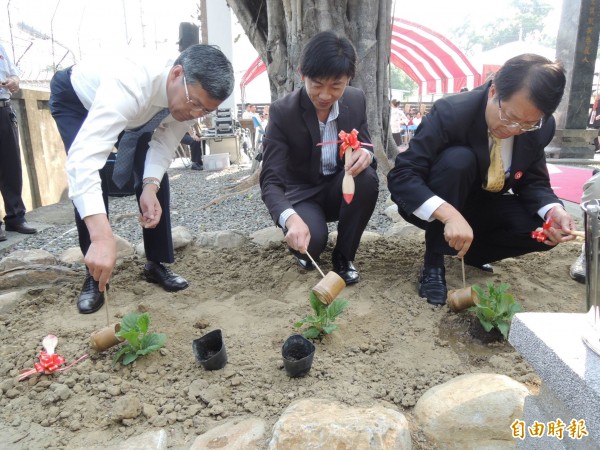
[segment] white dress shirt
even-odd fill
[[[120,134],[124,130],[137,128],[145,124],[159,111],[168,106],[166,86],[168,75],[173,65],[173,59],[149,58],[139,61],[132,58],[124,57],[109,63],[104,59],[82,62],[72,68],[71,81],[78,98],[89,112],[69,151],[66,165],[69,184],[69,195],[82,218],[95,214],[106,213],[102,197],[101,183],[98,171],[103,167]],[[175,151],[181,139],[193,121],[178,122],[169,114],[160,124],[153,134],[145,160],[144,178],[151,177],[161,179],[173,160]]]
[[[14,76],[19,77],[19,73],[16,67],[12,62],[2,45],[0,45],[0,83],[5,82],[9,77]],[[11,95],[9,89],[5,87],[0,84],[0,99],[10,99]]]

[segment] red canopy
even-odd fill
[[[419,24],[395,17],[393,21],[391,47],[391,62],[402,70],[419,85],[419,94],[428,93],[448,93],[459,92],[462,87],[472,88],[481,84],[481,75],[473,66],[465,55],[450,41],[442,35]],[[245,86],[267,69],[259,56],[247,70],[240,82],[243,99],[245,96]]]
[[[462,87],[472,88],[481,84],[481,76],[463,53],[450,41],[440,34],[419,24],[394,17],[392,29],[391,54],[391,62],[402,70],[419,85],[419,93],[448,93],[459,92]]]

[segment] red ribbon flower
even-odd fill
[[[346,151],[349,148],[356,150],[363,146],[373,147],[373,145],[368,143],[364,143],[358,140],[358,131],[354,128],[349,134],[343,130],[339,132],[338,137],[341,139],[337,141],[331,141],[318,143],[317,146],[321,146],[331,144],[336,144],[340,143],[340,149],[339,154],[341,159],[343,158]]]
[[[531,236],[531,237],[539,242],[543,242],[547,240],[546,230],[550,229],[552,225],[553,221],[554,220],[549,218],[543,225],[542,229],[540,230],[536,230],[532,231]]]
[[[79,362],[87,358],[89,356],[86,354],[79,358],[68,366],[61,368],[60,366],[65,363],[65,358],[55,353],[54,350],[57,344],[58,338],[53,335],[47,335],[42,342],[44,349],[40,353],[39,362],[34,364],[34,368],[21,370],[17,380],[21,381],[30,376],[36,373],[50,374],[54,372],[67,370]]]

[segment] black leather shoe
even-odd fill
[[[304,270],[308,271],[312,271],[315,267],[314,266],[310,260],[306,260],[302,258],[298,257],[296,257],[296,261],[299,267]]]
[[[346,285],[354,284],[359,282],[360,278],[359,272],[354,266],[352,261],[349,261],[339,252],[335,250],[332,254],[332,260],[333,270],[345,281]]]
[[[28,226],[26,222],[22,222],[24,223],[14,224],[13,225],[7,224],[5,225],[6,231],[14,231],[23,234],[33,234],[38,233],[36,229],[29,226]]]
[[[203,164],[197,163],[198,162],[193,162],[191,168],[193,170],[203,170]]]
[[[7,239],[7,237],[5,233],[0,224],[0,241],[6,241]]]
[[[466,264],[488,273],[494,273],[494,269],[492,265],[487,263],[485,264],[478,265],[474,264]]]
[[[144,275],[147,281],[159,284],[168,292],[173,292],[183,290],[189,286],[188,282],[182,277],[172,271],[160,263],[148,261],[144,267]]]
[[[423,266],[420,275],[418,282],[418,287],[419,297],[426,298],[427,302],[433,305],[442,305],[446,304],[447,296],[447,290],[445,276],[445,267],[427,267]]]
[[[100,292],[98,282],[95,281],[89,272],[86,272],[85,280],[77,302],[78,311],[82,314],[90,314],[99,310],[104,305],[104,294]]]

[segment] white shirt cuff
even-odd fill
[[[555,206],[563,206],[559,203],[551,203],[539,209],[537,213],[542,219],[543,221],[544,219],[545,221],[547,212]]]
[[[295,210],[292,208],[288,208],[281,213],[279,219],[279,224],[283,230],[284,228],[285,230],[285,225],[288,218],[294,214],[296,214]]]
[[[103,198],[101,192],[95,193],[85,193],[77,197],[72,199],[73,203],[75,206],[81,218],[84,219],[85,217],[97,214],[106,214],[106,210],[104,204]]]
[[[432,215],[439,206],[446,202],[438,196],[433,196],[426,201],[412,213],[420,219],[425,221],[432,222],[433,220]]]

